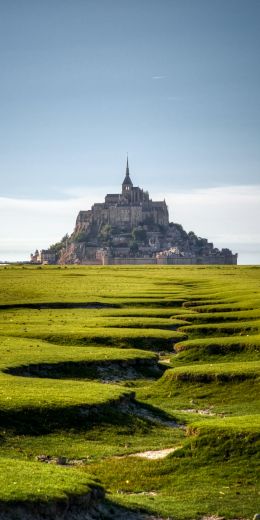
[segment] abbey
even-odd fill
[[[70,236],[66,235],[61,241],[52,245],[46,250],[36,251],[31,256],[32,263],[87,264],[237,264],[237,256],[227,248],[220,250],[205,238],[198,237],[193,231],[186,232],[180,224],[169,222],[168,208],[165,201],[154,201],[149,197],[149,193],[138,187],[134,186],[130,177],[128,160],[127,158],[126,170],[120,193],[106,195],[103,203],[95,203],[91,209],[79,211],[74,230]]]
[[[147,223],[156,225],[167,226],[169,223],[168,209],[165,201],[152,201],[149,197],[149,193],[138,187],[134,187],[130,177],[128,160],[127,158],[126,172],[124,180],[122,184],[122,191],[118,194],[107,194],[104,203],[95,203],[89,211],[80,211],[76,223],[76,232],[88,232],[93,226],[98,230],[104,225],[108,225],[119,228],[126,231],[132,229],[136,226]]]

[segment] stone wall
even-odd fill
[[[211,256],[197,257],[185,257],[165,258],[145,257],[141,258],[137,257],[125,258],[104,256],[101,261],[105,265],[147,265],[145,264],[154,265],[156,264],[161,265],[237,265],[237,254],[233,255],[227,256],[218,255],[210,257]]]
[[[220,255],[189,257],[177,257],[169,258],[171,257],[161,258],[157,258],[157,263],[161,265],[237,265],[237,254],[233,255],[227,255],[229,256]]]

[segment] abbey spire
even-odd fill
[[[129,176],[129,169],[128,156],[127,157],[126,172],[126,176]]]
[[[131,191],[130,190],[130,188],[134,187],[130,177],[129,170],[129,166],[128,157],[127,155],[126,172],[125,178],[122,185],[122,191],[123,193]]]

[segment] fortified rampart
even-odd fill
[[[195,258],[188,257],[168,258],[140,257],[142,258],[135,257],[131,258],[109,257],[104,257],[102,260],[102,265],[141,265],[145,264],[154,265],[237,265],[237,254],[228,256],[217,255],[213,257],[203,256],[205,257],[193,257]]]

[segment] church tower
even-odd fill
[[[127,156],[126,173],[125,178],[122,184],[122,194],[128,198],[130,197],[132,188],[133,188],[133,184],[130,178],[129,171],[129,167],[128,158]]]

